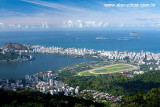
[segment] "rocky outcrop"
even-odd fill
[[[3,49],[7,49],[20,50],[28,50],[28,48],[27,47],[17,43],[7,43],[3,45],[2,48]]]

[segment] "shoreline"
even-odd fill
[[[94,49],[78,48],[67,48],[57,47],[51,46],[53,47],[48,47],[36,45],[31,46],[27,45],[24,45],[30,50],[14,50],[15,52],[32,54],[44,54],[49,55],[47,54],[64,55],[71,56],[73,58],[87,58],[92,58],[101,60],[105,61],[109,60],[116,61],[121,61],[121,60],[126,62],[128,61],[135,64],[136,65],[143,65],[153,63],[152,60],[154,60],[154,64],[151,65],[156,65],[156,69],[155,66],[154,66],[149,69],[152,69],[154,67],[155,70],[159,70],[160,68],[160,53],[156,54],[149,52],[144,52],[142,51],[137,53],[135,52],[130,52],[126,51],[122,52],[118,51],[103,51],[105,50],[98,51]],[[7,53],[7,50],[6,51]]]

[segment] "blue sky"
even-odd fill
[[[159,28],[160,26],[160,4],[159,0],[0,0],[0,28],[6,28],[10,27],[19,28],[23,27],[28,28],[31,26],[33,26],[29,28],[51,28],[49,29],[58,28],[74,28],[81,28],[79,29],[86,28],[111,28],[120,27],[118,28],[139,27],[146,28],[150,27],[155,28]],[[138,5],[144,4],[155,4],[155,6],[153,7],[105,7],[104,4],[120,4],[140,4]],[[8,26],[9,27],[4,27],[4,26]]]

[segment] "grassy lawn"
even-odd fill
[[[130,71],[136,69],[138,69],[138,67],[128,64],[124,64],[120,63],[122,64],[115,64],[107,65],[100,67],[99,67],[89,70],[83,71],[76,74],[79,76],[92,76],[102,74],[113,73],[126,71]]]
[[[78,73],[78,76],[93,76],[95,75],[91,73],[88,71],[83,71],[83,73],[82,71],[80,75]]]
[[[112,72],[122,70],[126,71],[127,70],[134,67],[126,65],[123,64],[119,64],[121,65],[117,65],[104,68],[106,69],[95,70],[92,72],[99,73],[103,73]],[[119,71],[121,72],[123,71]]]

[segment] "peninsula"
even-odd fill
[[[32,60],[32,56],[31,55],[27,55],[20,53],[22,52],[26,52],[30,49],[29,48],[20,44],[16,43],[8,43],[4,44],[0,50],[0,63],[5,62],[23,62],[27,61]]]

